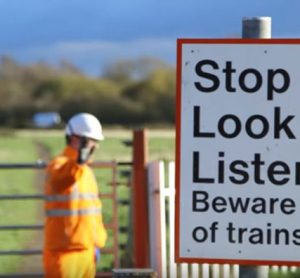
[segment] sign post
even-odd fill
[[[246,39],[252,38],[271,38],[271,18],[269,17],[244,17],[242,23],[242,37]],[[239,268],[239,277],[244,278],[265,278],[267,272],[263,270],[265,269],[262,267],[248,266],[240,265]]]
[[[176,227],[175,242],[177,262],[234,263],[245,265],[300,265],[298,253],[300,242],[300,159],[298,153],[300,149],[300,39],[255,39],[251,40],[235,39],[178,39],[176,157]]]

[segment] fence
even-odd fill
[[[158,273],[158,277],[167,278],[171,278],[175,277],[182,278],[210,278],[236,278],[241,277],[239,273],[239,265],[197,264],[176,264],[174,260],[174,235],[175,203],[175,166],[174,162],[168,163],[166,169],[163,161],[149,163],[148,172],[149,220],[150,224],[150,263],[152,268]],[[262,278],[273,277],[300,277],[296,267],[262,266],[258,268],[258,277]]]
[[[109,248],[102,249],[104,256],[109,253],[113,254],[112,259],[114,264],[110,267],[118,268],[120,265],[124,267],[147,268],[149,264],[148,252],[149,240],[148,236],[147,199],[146,167],[148,151],[147,136],[146,130],[135,130],[133,133],[133,141],[129,141],[123,142],[125,146],[132,146],[132,161],[126,162],[98,162],[93,164],[93,168],[100,169],[112,170],[112,178],[109,186],[112,191],[108,192],[101,189],[101,198],[103,203],[107,199],[113,200],[112,204],[103,212],[113,211],[113,217],[105,225],[109,230]],[[22,194],[15,195],[20,192],[17,188],[9,193],[3,194],[3,192],[7,192],[3,179],[1,183],[0,201],[2,202],[0,208],[0,241],[4,242],[3,232],[5,231],[11,234],[25,231],[29,231],[32,239],[34,230],[40,235],[43,229],[43,223],[26,223],[22,217],[22,223],[16,223],[15,221],[21,219],[15,216],[14,208],[7,209],[2,206],[3,202],[22,203],[27,205],[30,200],[34,202],[39,201],[43,201],[45,197],[41,192],[28,193],[24,188]],[[32,249],[28,248],[5,248],[5,244],[0,247],[0,259],[3,257],[22,256],[22,260],[27,257],[39,256],[34,264],[40,264],[42,252],[42,245],[38,246],[31,244]],[[17,176],[21,178],[16,184],[21,187],[24,182],[23,176],[25,172],[21,173],[20,169],[29,170],[27,169],[40,171],[46,167],[45,163],[37,162],[39,163],[17,164],[0,164],[0,170],[6,170],[10,171],[14,169],[13,176]],[[0,277],[42,277],[41,270],[36,273],[22,273],[18,274],[14,273],[10,275],[3,273],[0,262]],[[118,214],[117,210],[120,205],[127,207],[118,216],[123,222],[120,227],[116,215]],[[127,185],[125,189],[118,190],[118,196],[121,191],[123,196],[119,199],[116,197],[117,191],[115,187],[122,184]],[[111,269],[106,268],[107,272],[102,275],[97,273],[97,277],[111,277]],[[120,182],[116,181],[117,167],[123,178]],[[30,222],[37,216],[28,212]],[[5,216],[10,215],[10,222],[6,222]],[[119,165],[127,168],[120,171]],[[101,269],[103,269],[103,258],[101,261]],[[42,205],[39,205],[39,211],[42,211]],[[28,209],[23,206],[23,212]],[[125,249],[124,254],[119,254]],[[13,183],[9,182],[10,187]]]

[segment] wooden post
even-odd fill
[[[148,268],[150,264],[149,259],[149,232],[148,209],[148,199],[147,178],[146,169],[148,158],[148,146],[147,133],[145,129],[134,131],[133,142],[133,178],[132,182],[133,206],[133,237],[134,267],[139,268]]]
[[[248,39],[251,38],[262,38],[266,39],[271,38],[271,18],[269,17],[245,17],[244,19],[243,17],[242,32],[242,38]],[[241,278],[257,278],[261,276],[261,272],[259,268],[254,266],[248,266],[240,265],[239,276]]]

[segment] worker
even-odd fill
[[[103,224],[102,215],[102,205],[98,195],[98,189],[94,175],[88,164],[99,140],[103,140],[104,138],[101,125],[97,118],[90,114],[86,113],[81,113],[72,117],[67,124],[65,129],[66,137],[66,146],[62,154],[51,161],[47,168],[47,173],[45,189],[45,213],[46,217],[44,243],[44,269],[46,278],[88,278],[95,277],[96,269],[96,257],[99,256],[100,249],[104,246],[107,238],[107,233]]]

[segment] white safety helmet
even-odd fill
[[[72,117],[69,121],[66,127],[65,132],[67,136],[73,135],[77,135],[77,136],[90,138],[96,140],[103,140],[104,138],[102,131],[102,127],[101,124],[96,117],[90,114],[86,113],[79,113]]]

